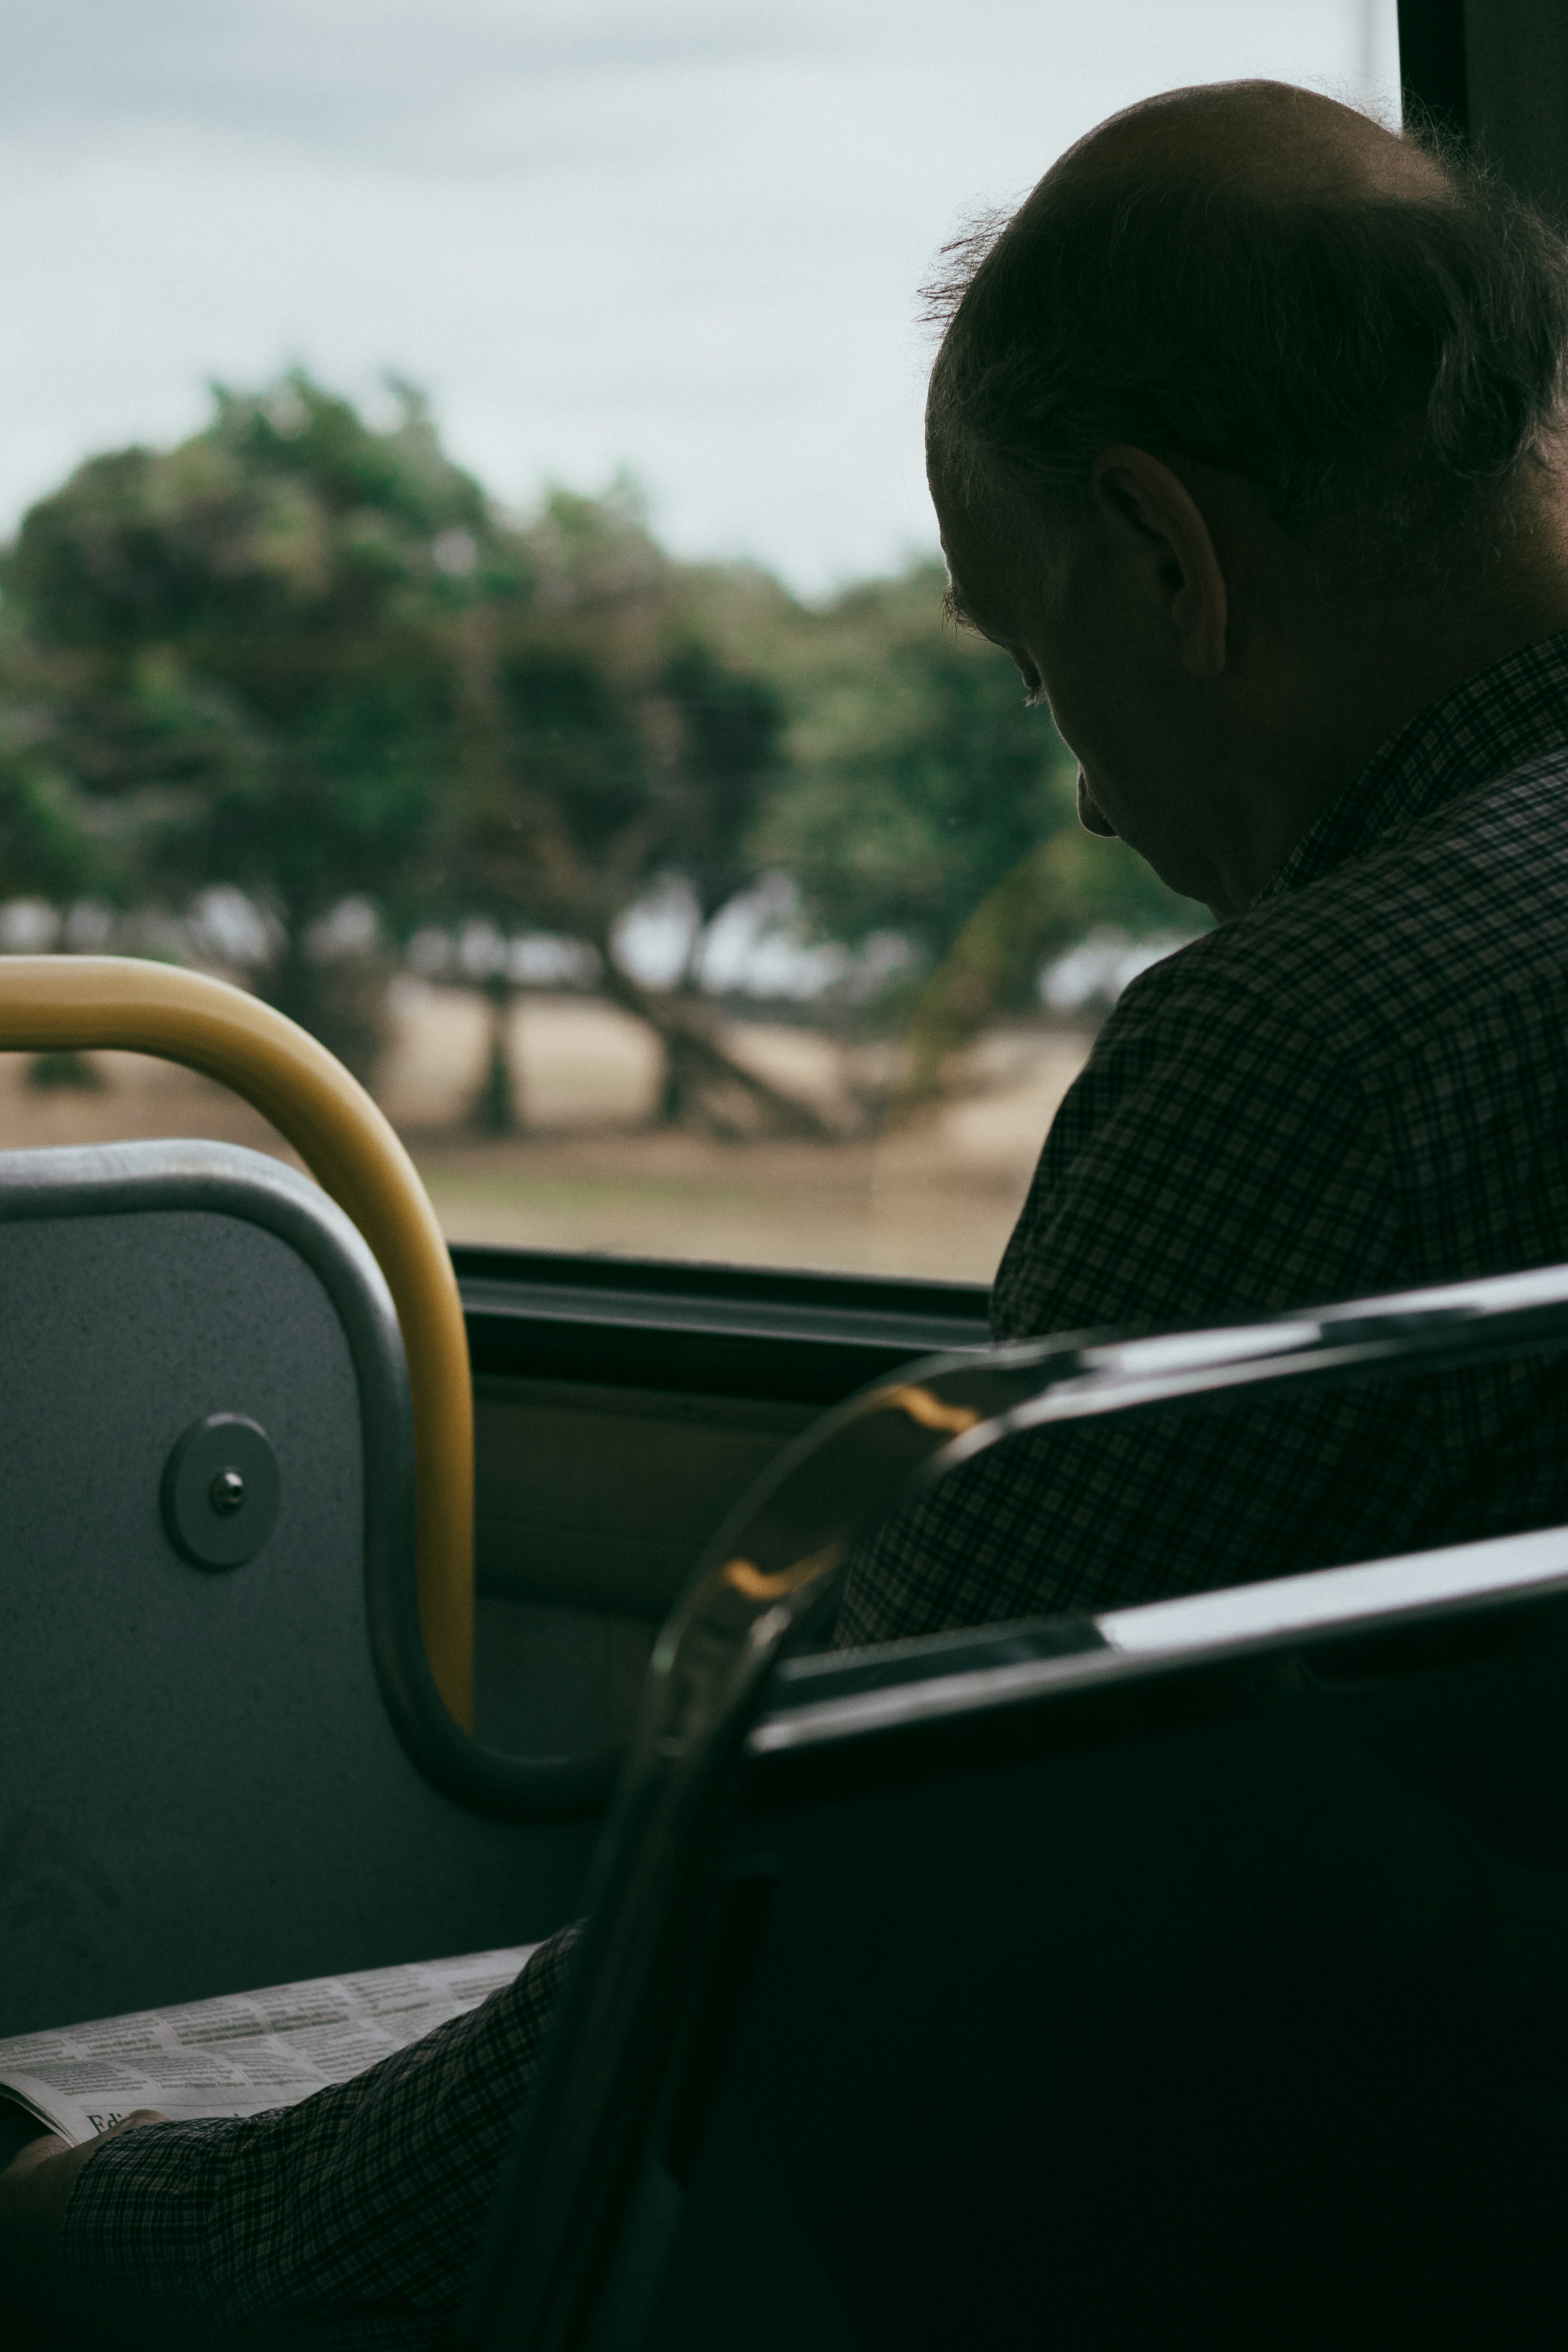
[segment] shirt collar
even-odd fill
[[[1382,746],[1354,781],[1296,845],[1252,903],[1314,884],[1387,835],[1400,831],[1467,788],[1490,781],[1568,739],[1568,632],[1563,632],[1513,653],[1441,696]]]

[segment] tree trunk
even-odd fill
[[[27,1066],[24,1082],[30,1089],[40,1091],[67,1090],[100,1091],[109,1084],[99,1066],[77,1051],[68,1049],[45,1051],[33,1055]]]
[[[514,1069],[510,1055],[509,1034],[516,992],[510,982],[498,974],[482,983],[489,1009],[486,1070],[470,1108],[469,1124],[493,1137],[517,1134],[525,1123]]]
[[[700,1001],[685,994],[658,995],[644,990],[615,964],[606,949],[601,946],[603,992],[607,999],[652,1028],[666,1053],[658,1113],[663,1123],[693,1125],[736,1140],[772,1135],[811,1139],[839,1139],[837,1130],[809,1105],[787,1094],[733,1059],[719,1043],[711,1015]]]
[[[299,926],[291,924],[285,934],[285,943],[266,976],[263,991],[267,1000],[318,1039],[367,1087],[372,1084],[376,1066],[386,1043],[389,1025],[386,995],[389,974],[384,958],[378,951],[317,961],[301,949]]]
[[[946,1066],[974,1041],[988,1025],[1027,995],[1030,983],[1049,947],[1058,942],[1060,926],[1050,868],[1056,836],[1032,852],[974,908],[924,987],[905,1034],[903,1069],[883,1105],[886,1123],[897,1124],[942,1092]]]

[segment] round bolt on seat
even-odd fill
[[[243,1565],[259,1551],[271,1532],[279,1507],[280,1486],[277,1456],[264,1431],[250,1417],[230,1412],[215,1412],[194,1423],[182,1434],[170,1454],[162,1482],[163,1519],[171,1539],[184,1559],[204,1569],[221,1570]]]

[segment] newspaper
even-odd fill
[[[91,2137],[139,2108],[154,2107],[173,2120],[241,2116],[295,2104],[329,2084],[345,2081],[443,2023],[470,2010],[513,1979],[536,1946],[531,1945],[275,1987],[0,2040],[0,2093],[72,2143]]]

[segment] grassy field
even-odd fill
[[[485,1006],[465,992],[405,982],[396,990],[395,1038],[380,1077],[380,1098],[406,1141],[452,1240],[989,1281],[1022,1201],[1048,1122],[1087,1054],[1087,1037],[1026,1027],[993,1033],[971,1055],[963,1091],[887,1137],[846,1142],[728,1143],[650,1126],[659,1068],[654,1044],[636,1023],[591,1000],[530,998],[519,1009],[510,1043],[529,1128],[515,1139],[484,1139],[465,1125],[486,1052]],[[0,1149],[165,1135],[210,1136],[293,1157],[259,1116],[216,1087],[176,1068],[132,1055],[95,1056],[100,1089],[38,1092],[25,1084],[26,1060],[0,1055]],[[828,1105],[843,1095],[846,1056],[834,1040],[798,1029],[750,1023],[733,1032],[732,1047],[770,1078]]]

